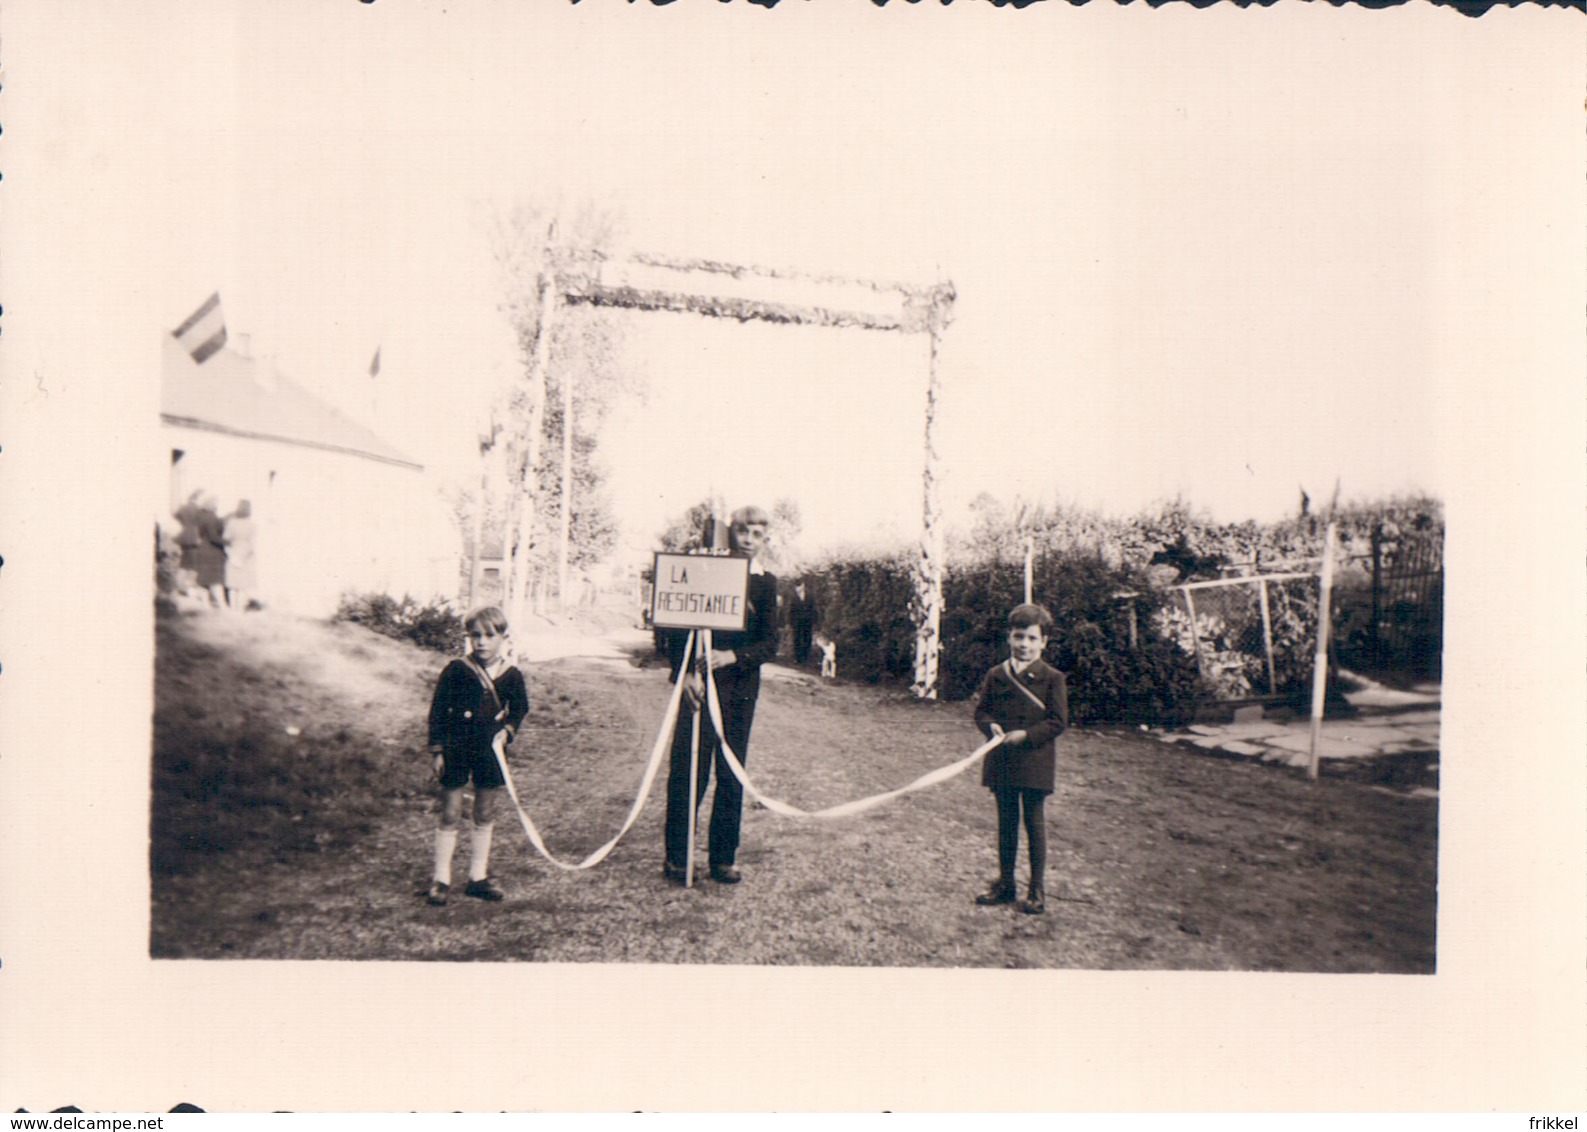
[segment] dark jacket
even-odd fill
[[[1064,675],[1039,658],[1016,677],[1007,663],[997,665],[986,674],[980,686],[974,720],[984,735],[991,737],[991,724],[996,723],[1006,732],[1025,730],[1028,736],[1023,743],[1001,745],[988,754],[983,763],[982,782],[984,786],[1054,790],[1056,782],[1056,739],[1068,726],[1067,684]]]
[[[523,674],[515,667],[509,666],[492,681],[505,714],[499,722],[495,717],[497,708],[473,669],[462,659],[454,659],[443,669],[436,686],[429,715],[429,744],[456,754],[475,754],[488,756],[495,733],[505,727],[510,742],[531,707]]]

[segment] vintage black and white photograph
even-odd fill
[[[56,717],[32,805],[52,808],[35,860],[102,836],[109,869],[67,868],[36,909],[117,892],[103,947],[147,998],[226,986],[265,1014],[297,987],[362,1028],[490,1006],[546,1026],[581,985],[590,1028],[697,1007],[720,979],[838,1010],[800,1027],[839,1030],[907,984],[914,1019],[967,977],[1012,1034],[1078,987],[1088,1013],[1068,1041],[1141,1002],[1163,978],[1254,1046],[1269,1004],[1227,1005],[1265,979],[1300,975],[1279,1014],[1304,1029],[1318,1003],[1372,1004],[1362,982],[1439,1002],[1473,948],[1472,812],[1497,759],[1549,808],[1581,783],[1567,736],[1498,751],[1459,730],[1509,702],[1502,627],[1571,629],[1581,593],[1505,612],[1546,568],[1512,536],[1555,534],[1541,508],[1580,490],[1580,453],[1547,437],[1580,330],[1580,12],[1540,8],[1472,17],[1424,5],[1378,13],[1307,4],[1220,10],[985,5],[343,3],[21,6],[6,31],[6,145],[5,183],[48,223],[4,232],[55,305],[33,328],[26,295],[5,297],[11,418],[71,445],[32,464],[30,526],[76,520],[6,568],[61,587],[19,616],[4,671]],[[718,1107],[655,1067],[581,1092],[553,1073],[473,1099],[426,1081],[396,1107],[636,1107],[659,1073],[683,1107]],[[1171,1106],[1191,1085],[1125,1087],[1123,1070],[955,1104],[916,1079],[925,1107]],[[818,1069],[784,1106],[878,1106],[880,1073],[822,1091]],[[1411,1068],[1366,1095],[1429,1103]],[[31,652],[57,616],[97,628]],[[228,1084],[236,1107],[298,1104]],[[1461,550],[1506,571],[1473,587]],[[79,271],[51,262],[47,229]]]

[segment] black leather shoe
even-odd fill
[[[688,872],[685,866],[676,864],[668,860],[664,860],[663,873],[665,880],[680,885],[688,884]]]
[[[986,892],[975,897],[975,904],[982,906],[994,906],[1014,903],[1016,899],[1016,890],[1013,882],[1003,881],[992,882]]]
[[[448,902],[449,890],[450,886],[444,882],[434,881],[430,887],[426,897],[428,904],[435,906],[445,906]]]
[[[738,884],[743,876],[737,866],[732,864],[720,865],[713,864],[710,868],[710,876],[716,882],[726,884]]]
[[[470,881],[464,888],[464,895],[492,902],[498,902],[504,899],[506,893],[490,878]]]
[[[1046,910],[1043,890],[1033,888],[1028,893],[1026,899],[1020,902],[1019,909],[1022,913],[1033,915],[1043,914]]]

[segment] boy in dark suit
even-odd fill
[[[465,657],[448,662],[437,681],[428,718],[430,754],[443,797],[435,840],[434,877],[426,898],[431,905],[446,905],[450,893],[452,860],[461,822],[464,789],[472,779],[474,787],[473,824],[471,830],[469,879],[464,894],[495,903],[506,895],[489,874],[488,866],[497,800],[505,783],[495,747],[512,741],[530,708],[525,677],[506,655],[508,621],[499,607],[489,606],[470,613],[465,622],[469,652]]]
[[[1030,879],[1026,900],[1019,902],[1022,913],[1039,914],[1045,912],[1044,879],[1046,857],[1045,798],[1056,788],[1056,739],[1068,726],[1066,677],[1040,659],[1054,619],[1043,606],[1022,603],[1008,614],[1010,658],[988,671],[982,682],[974,718],[985,736],[1004,735],[1004,742],[985,756],[982,783],[991,789],[997,802],[999,879],[975,900],[978,905],[1002,905],[1016,902],[1015,870],[1022,807],[1029,851]]]
[[[685,862],[690,824],[707,788],[714,762],[717,782],[708,834],[710,877],[721,884],[739,883],[741,876],[737,861],[744,789],[721,755],[720,742],[708,717],[703,719],[696,792],[692,805],[689,798],[689,770],[693,713],[703,710],[704,684],[698,670],[685,677],[684,704],[675,726],[668,780],[664,872],[665,879],[680,884],[688,882]],[[741,763],[747,762],[747,749],[760,686],[760,666],[776,658],[778,642],[777,579],[757,561],[767,539],[769,516],[762,508],[751,506],[734,511],[728,533],[732,552],[750,558],[745,631],[715,633],[711,658],[712,673],[719,695],[726,741]],[[675,681],[683,661],[684,634],[674,634],[668,647]]]

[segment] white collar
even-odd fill
[[[750,561],[749,568],[750,575],[764,575],[767,571],[758,556]]]
[[[468,653],[468,658],[493,680],[499,678],[506,669],[511,666],[513,662],[505,649],[494,661],[487,665],[481,664]]]

